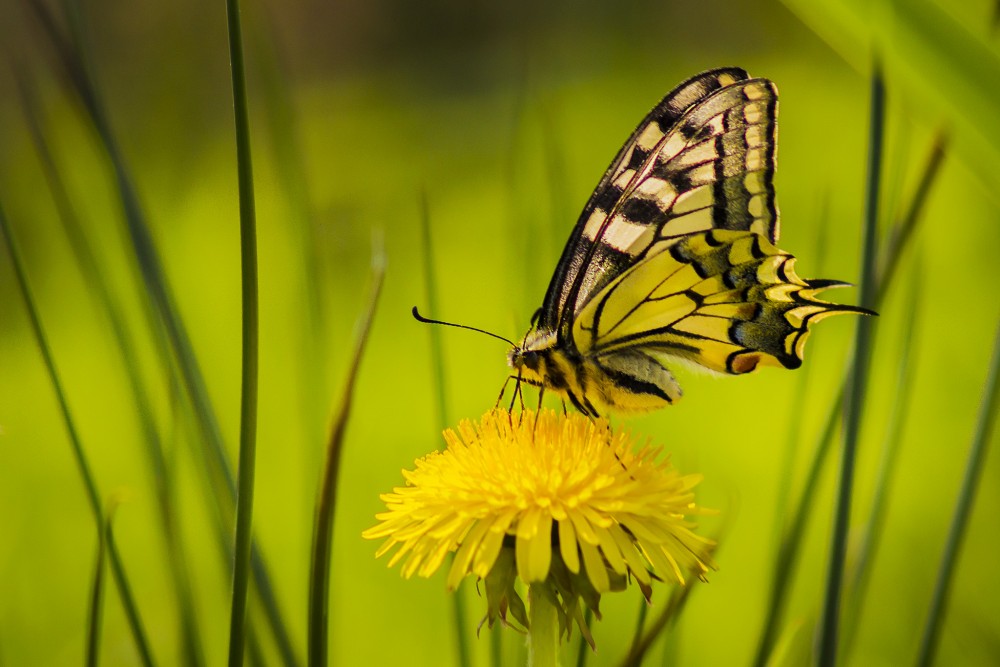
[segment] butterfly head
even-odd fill
[[[508,353],[507,360],[508,366],[516,371],[525,379],[532,381],[536,381],[544,377],[547,357],[552,348],[556,345],[556,332],[541,330],[532,330],[525,337],[521,345],[513,347]]]

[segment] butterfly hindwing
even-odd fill
[[[655,245],[645,259],[620,275],[591,300],[574,322],[574,342],[582,355],[603,358],[638,349],[656,359],[677,358],[720,373],[739,374],[754,370],[759,364],[798,368],[810,324],[831,314],[859,309],[831,304],[816,298],[817,292],[840,283],[804,281],[796,275],[793,258],[756,233],[715,230],[691,235],[674,243],[662,241]]]

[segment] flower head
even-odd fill
[[[444,431],[447,449],[417,460],[415,470],[403,472],[407,485],[381,497],[389,510],[377,515],[380,523],[362,534],[367,538],[386,538],[377,556],[397,548],[388,565],[403,562],[401,574],[429,576],[440,568],[448,554],[454,552],[446,584],[453,590],[468,573],[486,580],[491,620],[509,610],[523,623],[520,601],[512,591],[515,575],[527,584],[549,582],[551,591],[563,599],[562,610],[575,617],[576,601],[581,597],[594,609],[601,593],[624,588],[629,574],[637,581],[648,599],[653,577],[683,583],[690,572],[701,578],[711,565],[709,553],[715,543],[694,533],[690,516],[705,513],[694,504],[692,488],[702,479],[697,475],[680,475],[667,460],[656,461],[662,449],[646,445],[634,452],[628,434],[613,433],[606,421],[546,411],[513,415],[505,411],[488,412],[478,423],[463,421],[456,431]]]

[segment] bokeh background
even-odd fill
[[[331,593],[331,656],[335,664],[456,664],[450,601],[442,576],[406,581],[373,557],[377,545],[359,537],[412,460],[442,446],[429,329],[410,318],[411,305],[428,305],[421,218],[430,220],[437,315],[517,337],[526,329],[577,214],[614,154],[644,113],[678,82],[704,69],[733,64],[775,81],[781,94],[778,186],[783,248],[798,256],[800,275],[857,281],[872,62],[883,59],[889,103],[882,206],[884,231],[912,198],[935,132],[949,131],[946,157],[881,315],[859,457],[854,513],[858,527],[865,522],[893,398],[911,289],[918,291],[911,401],[856,641],[844,664],[893,665],[913,660],[970,442],[998,315],[1000,47],[990,0],[724,2],[515,2],[244,1],[260,244],[261,382],[255,526],[299,660],[303,660],[310,533],[324,439],[353,346],[353,327],[365,302],[373,243],[384,240],[388,275],[357,386],[341,471]],[[44,326],[102,496],[122,499],[113,526],[159,664],[181,664],[177,606],[140,424],[110,323],[73,256],[28,129],[15,71],[34,93],[34,111],[83,227],[123,309],[163,441],[207,664],[221,664],[227,647],[230,576],[218,554],[190,406],[161,358],[110,164],[29,1],[7,0],[0,9],[5,66],[0,71],[0,201],[19,241]],[[49,3],[62,28],[80,20],[101,93],[206,382],[230,458],[235,462],[240,388],[240,273],[234,137],[224,3]],[[682,472],[702,472],[699,503],[722,511],[701,528],[720,537],[719,571],[695,591],[679,623],[653,652],[650,664],[749,664],[760,632],[781,525],[781,499],[796,496],[823,419],[841,381],[855,321],[844,316],[818,326],[799,372],[766,369],[750,377],[722,378],[678,370],[687,397],[675,407],[618,423],[664,445]],[[0,259],[0,665],[58,665],[81,661],[98,536],[5,248]],[[986,460],[945,623],[938,664],[987,665],[1000,663],[1000,569],[996,568],[1000,469],[995,451]],[[443,330],[446,421],[477,417],[492,406],[505,375],[503,345],[484,336]],[[807,646],[822,602],[837,460],[828,458],[782,630],[796,629]],[[591,665],[617,664],[628,645],[642,598],[635,589],[605,598]],[[117,596],[108,589],[102,646],[104,664],[136,664],[137,658]],[[486,611],[471,579],[463,586],[471,629]],[[521,660],[520,636],[506,632],[505,663]],[[476,664],[487,664],[488,632],[471,641]],[[670,593],[663,585],[654,591],[654,613]],[[278,658],[266,635],[261,638],[268,663]],[[840,290],[834,298],[855,304],[856,290]]]

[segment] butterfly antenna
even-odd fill
[[[415,319],[420,322],[430,324],[436,324],[454,327],[456,328],[465,329],[481,333],[503,341],[514,347],[518,347],[516,343],[504,337],[486,330],[475,327],[438,320],[424,317],[419,313],[418,309],[415,305],[412,309],[412,314]]]

